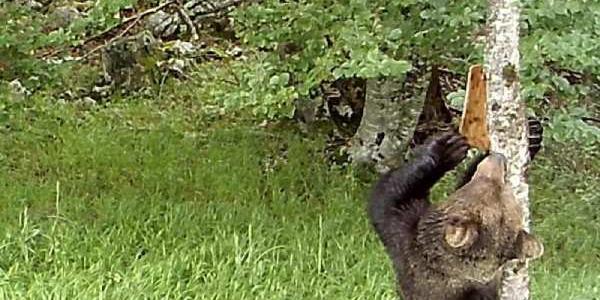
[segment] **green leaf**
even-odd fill
[[[386,61],[385,67],[389,69],[390,71],[390,75],[393,76],[399,76],[403,75],[411,69],[411,65],[409,62],[402,60],[396,60],[390,59]]]
[[[269,83],[270,86],[275,86],[279,85],[280,79],[279,75],[274,75],[270,78]]]
[[[396,28],[392,30],[391,30],[389,34],[388,35],[388,39],[394,41],[400,39],[402,35],[402,30],[400,28]]]

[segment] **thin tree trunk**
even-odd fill
[[[529,228],[529,211],[528,186],[525,175],[529,157],[528,150],[525,109],[525,105],[520,99],[519,68],[519,21],[520,9],[518,0],[489,0],[489,14],[488,18],[489,38],[485,55],[488,75],[488,103],[487,107],[489,119],[488,123],[491,143],[491,150],[505,155],[508,160],[508,179],[517,199],[522,206],[524,213],[523,221],[525,228]],[[511,263],[505,268],[501,296],[502,300],[522,300],[529,299],[529,281],[526,263]]]

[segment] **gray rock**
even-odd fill
[[[237,46],[234,46],[233,48],[226,50],[226,52],[229,56],[239,58],[243,57],[243,49]]]
[[[14,94],[20,96],[26,96],[31,94],[31,93],[28,89],[23,86],[19,79],[15,79],[9,83],[9,86]]]
[[[192,43],[179,40],[178,40],[173,43],[173,44],[171,48],[173,52],[177,55],[185,57],[188,57],[194,55],[197,51],[198,50],[196,46]]]
[[[113,87],[119,87],[128,90],[136,90],[149,84],[153,81],[152,77],[153,75],[152,71],[156,66],[161,57],[161,53],[158,49],[159,44],[153,36],[146,30],[134,36],[122,38],[114,42],[109,46],[103,49],[102,56],[102,62],[105,80],[110,83]]]
[[[93,99],[90,97],[84,97],[82,100],[82,102],[83,104],[88,106],[92,106],[98,103]]]
[[[189,0],[191,1],[187,1],[184,5],[184,9],[188,12],[191,17],[195,17],[197,16],[206,14],[211,13],[217,10],[217,5],[214,3],[210,1],[202,0]]]
[[[48,17],[47,27],[51,30],[56,30],[60,28],[65,28],[69,27],[72,23],[81,17],[81,13],[76,9],[72,7],[66,6],[58,7],[51,12]]]
[[[21,0],[16,3],[18,3],[31,9],[36,10],[43,8],[44,5],[41,3],[37,1],[31,0]]]
[[[177,14],[170,14],[163,11],[158,12],[153,14],[145,20],[145,28],[152,33],[154,37],[164,39],[168,38],[172,38],[177,33],[180,26],[181,20]]]

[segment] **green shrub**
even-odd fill
[[[235,15],[236,28],[243,43],[250,48],[260,49],[252,63],[256,67],[239,70],[242,78],[250,78],[242,84],[253,97],[241,97],[235,102],[241,106],[254,105],[262,108],[255,110],[275,117],[280,112],[290,113],[293,100],[304,98],[323,81],[356,76],[367,78],[403,75],[410,67],[408,61],[418,58],[427,62],[441,64],[463,73],[470,64],[483,62],[484,27],[487,2],[483,1],[453,1],[450,6],[446,1],[421,0],[389,2],[385,1],[301,1],[285,2],[270,0],[238,10]],[[597,0],[584,3],[577,1],[564,2],[524,1],[522,13],[522,81],[524,97],[533,104],[551,95],[556,98],[569,99],[566,103],[574,103],[589,92],[590,82],[598,79],[599,46],[594,37],[600,33],[600,4]],[[568,76],[579,75],[586,80],[573,80]],[[257,102],[254,98],[266,100]]]

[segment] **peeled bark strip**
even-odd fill
[[[489,38],[485,55],[488,74],[488,104],[489,128],[492,151],[504,154],[508,160],[508,172],[507,176],[517,199],[522,206],[524,213],[523,222],[526,228],[529,228],[528,185],[524,176],[528,160],[528,149],[525,110],[525,104],[520,101],[520,87],[518,75],[519,67],[519,19],[520,9],[518,0],[489,0],[489,14],[488,18]],[[529,299],[529,279],[527,273],[527,264],[522,264],[513,263],[505,268],[501,296],[502,300],[522,300]]]
[[[370,165],[374,163],[377,172],[383,172],[402,163],[402,155],[406,152],[423,105],[423,95],[413,95],[413,97],[405,97],[405,86],[403,80],[397,79],[384,78],[379,80],[371,79],[367,81],[365,105],[361,122],[352,142],[349,152],[354,163]]]
[[[482,65],[475,65],[470,68],[468,78],[463,113],[460,124],[459,131],[462,135],[466,137],[470,145],[484,151],[490,150],[490,143],[488,134],[487,117],[487,81]]]

